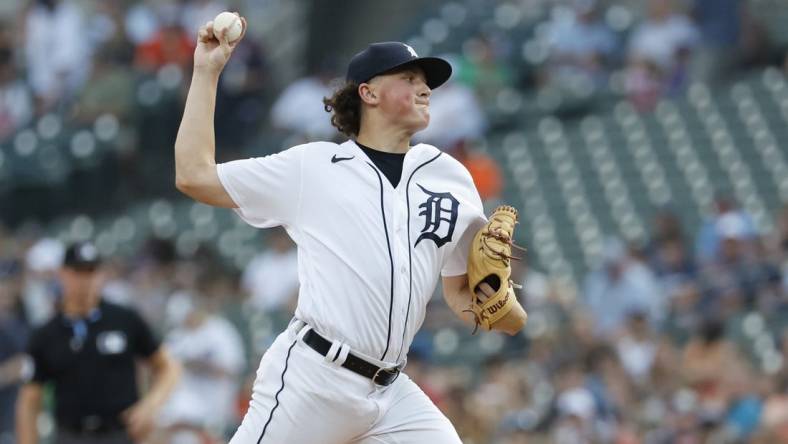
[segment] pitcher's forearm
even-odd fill
[[[466,285],[457,291],[457,294],[453,297],[447,300],[447,304],[457,317],[465,324],[472,327],[476,325],[474,316],[471,311],[469,311],[470,304],[473,299],[470,288]]]
[[[211,167],[215,165],[215,148],[214,115],[219,74],[205,70],[195,68],[184,111],[175,144],[176,184],[188,184],[200,178],[206,167]]]

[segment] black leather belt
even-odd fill
[[[399,375],[400,371],[398,368],[385,368],[379,367],[359,357],[349,353],[341,366],[358,374],[370,379],[376,384],[382,386],[387,386],[393,383]],[[331,347],[332,343],[323,337],[311,328],[304,336],[302,341],[319,353],[324,357],[328,353]]]

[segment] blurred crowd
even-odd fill
[[[76,122],[91,123],[103,113],[111,113],[122,121],[133,118],[137,83],[140,76],[157,75],[163,83],[182,84],[189,79],[197,28],[230,6],[226,1],[204,0],[170,2],[128,1],[31,0],[19,3],[19,10],[4,16],[0,36],[0,64],[3,98],[0,114],[0,138],[5,138],[37,116],[56,111]],[[266,81],[265,56],[253,37],[245,40],[237,51],[222,81],[221,98],[235,114],[228,117],[228,124],[241,125],[259,121],[259,107],[244,102],[264,99],[259,92]]]
[[[530,321],[523,334],[510,339],[493,334],[471,336],[437,296],[430,305],[423,330],[415,340],[406,371],[453,421],[466,443],[788,443],[788,206],[776,216],[774,233],[759,233],[750,216],[722,193],[699,230],[690,234],[668,206],[657,213],[649,240],[635,243],[609,237],[596,266],[577,289],[522,263],[516,272]],[[498,124],[500,113],[517,108],[510,91],[530,93],[550,111],[559,111],[562,104],[593,103],[610,92],[629,98],[639,111],[649,112],[661,98],[680,96],[692,81],[720,82],[742,69],[764,63],[783,63],[746,0],[648,0],[640,1],[560,0],[536,27],[521,51],[505,34],[481,29],[447,56],[456,71],[453,79],[431,96],[431,126],[417,137],[450,152],[468,167],[488,207],[501,200],[504,187],[501,167],[477,143]],[[92,127],[109,115],[119,126],[110,178],[104,173],[99,191],[121,202],[172,192],[171,147],[191,69],[191,58],[197,26],[238,3],[220,0],[34,0],[0,4],[0,143],[54,114],[67,125]],[[103,297],[142,312],[186,370],[159,420],[160,442],[222,442],[242,418],[259,358],[293,314],[298,287],[296,250],[282,230],[267,232],[259,254],[240,271],[227,265],[208,245],[183,258],[170,240],[152,238],[130,256],[107,258]],[[290,82],[275,79],[264,41],[252,32],[239,46],[221,78],[216,119],[219,160],[270,152],[308,140],[338,138],[321,103],[345,68],[337,60],[323,60],[315,71]],[[64,246],[43,231],[25,226],[0,232],[0,444],[11,443],[15,390],[28,370],[22,355],[29,331],[52,316],[59,292],[56,276]],[[97,190],[95,182],[67,186],[79,202],[67,203],[74,212]],[[16,213],[0,217],[16,225],[37,202],[21,198]],[[68,198],[52,187],[53,200],[38,205],[59,211]],[[41,421],[42,432],[51,434],[51,422]]]
[[[422,138],[450,149],[454,139],[480,137],[488,125],[484,118],[510,106],[507,92],[513,90],[558,93],[560,97],[593,99],[597,93],[617,92],[630,98],[640,110],[650,110],[661,97],[680,95],[692,81],[716,82],[754,65],[781,62],[760,15],[751,12],[753,2],[744,0],[560,0],[540,2],[521,1],[511,13],[535,8],[547,12],[539,21],[524,23],[524,40],[480,26],[471,36],[446,47],[455,69],[453,85],[436,92],[435,99],[445,95],[445,106],[435,106],[432,127]],[[88,124],[107,112],[132,128],[139,117],[135,108],[157,100],[149,87],[142,87],[140,79],[151,77],[183,93],[189,80],[196,29],[222,10],[248,6],[233,0],[170,0],[161,2],[122,0],[29,0],[0,11],[0,141],[37,118],[54,111],[75,124]],[[217,134],[220,144],[232,153],[242,149],[261,131],[286,133],[288,146],[299,139],[332,139],[338,136],[325,117],[321,99],[331,93],[332,81],[344,73],[344,62],[331,57],[311,63],[316,68],[299,79],[278,79],[266,56],[266,42],[254,28],[233,56],[223,75],[218,97]],[[137,150],[139,135],[130,134],[124,142],[129,150]],[[463,125],[452,125],[460,117]],[[465,133],[454,136],[450,130]]]
[[[666,207],[655,215],[648,241],[626,243],[612,237],[604,244],[597,266],[589,272],[580,288],[573,289],[525,265],[518,270],[523,302],[530,316],[523,338],[509,338],[472,373],[464,363],[437,365],[433,362],[440,345],[440,333],[435,334],[432,346],[415,342],[408,369],[457,426],[466,443],[526,444],[530,443],[788,443],[788,367],[788,210],[788,205],[779,212],[773,233],[757,233],[749,215],[722,193],[698,233],[686,233],[679,216]],[[447,317],[435,314],[442,309],[437,301],[425,325],[426,332],[439,333]]]
[[[177,195],[167,178],[173,169],[170,153],[189,80],[196,29],[222,10],[274,8],[276,1],[253,5],[240,0],[29,0],[0,7],[0,140],[7,170],[29,168],[35,161],[45,164],[44,173],[19,173],[29,182],[18,195],[6,192],[0,211],[21,208],[4,219],[10,224],[21,223],[25,211],[47,220],[68,211],[97,214],[122,202]],[[755,0],[530,0],[496,5],[493,19],[499,26],[489,26],[491,7],[477,0],[446,4],[437,15],[442,25],[422,28],[436,43],[416,50],[432,51],[451,60],[455,72],[450,83],[436,91],[431,100],[431,126],[416,139],[433,144],[463,160],[485,197],[497,198],[503,189],[499,167],[477,147],[491,129],[524,125],[535,107],[540,114],[575,115],[610,103],[606,98],[627,98],[643,113],[653,109],[661,98],[680,96],[692,81],[721,82],[752,66],[783,63],[780,44],[772,39],[762,18],[769,12],[755,10]],[[266,154],[309,140],[339,138],[321,103],[344,73],[345,61],[327,54],[323,59],[308,62],[313,67],[300,78],[281,78],[271,54],[277,43],[262,31],[263,25],[255,22],[222,75],[217,96],[216,132],[219,161]],[[70,167],[68,160],[42,153],[37,159],[35,149],[59,150],[94,159],[89,168]],[[448,25],[473,29],[468,35],[451,36]],[[62,195],[56,185],[68,187],[78,199]],[[95,139],[109,143],[109,150],[97,150]],[[535,10],[539,17],[526,19]]]
[[[472,336],[469,328],[456,319],[437,294],[430,303],[424,327],[414,341],[406,370],[453,422],[466,443],[512,444],[529,443],[788,443],[788,267],[788,205],[778,214],[773,233],[757,233],[750,216],[722,193],[698,233],[686,233],[679,216],[666,207],[656,213],[648,242],[626,243],[611,236],[605,243],[597,266],[589,272],[580,288],[573,288],[520,262],[514,276],[525,287],[519,295],[529,313],[529,322],[522,334],[510,338],[490,332]],[[192,257],[180,258],[171,242],[152,238],[131,258],[108,258],[103,266],[103,298],[139,310],[184,367],[183,377],[159,416],[156,443],[223,442],[243,417],[259,358],[292,316],[299,287],[295,247],[282,229],[268,233],[257,256],[240,272],[226,268],[209,248],[200,248]],[[11,442],[15,392],[26,371],[23,353],[28,332],[51,316],[60,293],[56,276],[64,246],[29,229],[0,235],[0,443]]]

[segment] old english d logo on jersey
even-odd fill
[[[422,191],[428,196],[427,200],[423,203],[419,205],[420,211],[419,216],[425,216],[425,224],[418,239],[415,242],[414,247],[418,245],[421,240],[425,239],[429,239],[434,241],[438,248],[451,241],[457,220],[458,214],[459,203],[449,192],[441,193],[432,192],[417,184]]]

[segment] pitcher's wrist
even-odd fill
[[[220,75],[222,70],[208,65],[199,65],[195,64],[193,72],[193,78],[200,77],[206,77],[209,79],[218,81]]]

